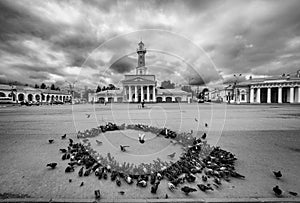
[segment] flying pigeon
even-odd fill
[[[170,181],[168,184],[169,191],[170,189],[172,192],[176,189],[177,189],[174,184],[173,185]]]
[[[50,167],[53,169],[57,166],[57,163],[49,163],[45,166]]]
[[[176,152],[173,153],[168,155],[168,158],[169,156],[172,160],[175,156]]]
[[[51,144],[54,142],[54,139],[52,139],[48,140],[50,145]]]
[[[119,191],[118,193],[122,195],[126,194],[125,193],[124,191]]]
[[[195,118],[195,121],[198,122],[198,120],[199,119]]]
[[[100,191],[101,190],[96,190],[94,191],[95,197],[96,199],[100,199],[101,196]]]
[[[182,190],[187,196],[190,192],[194,192],[198,191],[194,188],[188,187],[189,186],[185,186],[181,188],[181,192]]]
[[[69,183],[73,182],[72,181],[72,179],[69,179]]]
[[[206,192],[206,190],[212,190],[213,192],[213,188],[211,186],[207,186],[203,184],[197,184],[198,187],[201,191]]]
[[[204,139],[206,139],[206,135],[207,137],[206,133],[204,133],[201,138]]]
[[[208,127],[208,125],[209,124],[205,123],[205,127]]]
[[[84,182],[81,182],[80,186],[81,188],[84,184]]]
[[[91,114],[86,114],[87,118],[90,118]]]
[[[281,196],[283,192],[282,191],[277,184],[274,188],[273,186],[273,190],[276,196],[279,197]]]
[[[294,195],[292,196],[297,196],[298,194],[298,193],[290,191],[289,190],[289,194]]]
[[[65,133],[62,137],[61,135],[61,139],[65,139],[66,138],[66,134]]]
[[[273,173],[277,179],[281,178],[282,176],[282,174],[280,170],[278,171],[273,171]]]
[[[139,138],[139,142],[142,144],[144,144],[145,140],[144,141],[145,134],[144,133],[142,134],[139,133],[139,137],[137,138]]]
[[[126,151],[126,147],[131,147],[129,146],[120,145],[121,151],[125,152]]]
[[[96,139],[96,143],[99,145],[103,144],[102,143],[101,141],[97,140]]]

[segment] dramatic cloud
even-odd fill
[[[284,73],[294,73],[300,68],[300,2],[296,0],[283,1],[277,0],[270,1],[208,0],[171,1],[167,0],[138,1],[72,0],[68,1],[54,0],[50,1],[30,0],[0,0],[0,81],[20,81],[31,84],[44,82],[62,84],[66,81],[79,81],[80,85],[94,86],[100,83],[111,83],[120,84],[124,75],[134,73],[137,57],[136,52],[137,44],[142,38],[147,49],[146,60],[149,72],[156,75],[158,82],[170,79],[177,84],[188,84],[199,85],[227,81],[235,74],[244,76],[278,75]]]

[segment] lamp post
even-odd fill
[[[73,83],[68,81],[64,81],[66,82],[70,85],[69,86],[71,93],[72,97],[71,102],[73,105],[74,93],[74,87],[76,82],[79,82],[77,80],[73,82]]]
[[[195,78],[189,78],[189,83],[187,84],[191,87],[191,84],[190,85],[191,81],[192,80]],[[193,92],[192,87],[191,89],[192,97],[192,103],[193,101]]]
[[[238,82],[239,77],[243,76],[242,75],[241,72],[239,75],[235,75],[234,73],[235,80],[233,88],[235,89],[233,89],[234,91],[235,103],[239,104],[240,103],[239,96],[239,91],[236,87]]]

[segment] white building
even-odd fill
[[[89,93],[89,102],[101,102],[99,103],[108,102],[138,102],[145,101],[146,103],[153,102],[190,102],[192,97],[191,93],[186,92],[178,89],[161,89],[157,88],[157,82],[154,74],[148,74],[148,69],[145,63],[145,58],[146,50],[143,42],[139,42],[137,51],[138,57],[138,61],[136,69],[136,74],[132,75],[126,75],[122,83],[123,86],[121,90],[111,90],[94,93]]]

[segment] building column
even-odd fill
[[[282,103],[282,87],[278,87],[278,103]]]
[[[129,87],[129,102],[132,102],[132,97],[131,86],[127,86]]]
[[[300,86],[298,86],[298,101],[296,102],[300,103]]]
[[[294,103],[294,87],[290,87],[290,103]]]
[[[124,89],[125,101],[127,100],[127,86],[124,86]],[[123,98],[124,98],[124,97],[123,96]]]
[[[259,87],[257,90],[257,98],[256,96],[257,100],[256,102],[259,103],[261,102],[260,95],[261,97],[261,92]]]
[[[137,88],[137,85],[135,85],[135,96],[134,101],[137,102],[138,102]]]
[[[156,96],[155,89],[155,85],[153,85],[153,102],[156,102]]]
[[[147,87],[147,102],[151,101],[150,100],[150,93],[149,84]]]
[[[144,86],[141,85],[141,103],[144,99],[144,94],[143,90]]]
[[[254,90],[252,87],[250,90],[250,103],[254,103]]]
[[[269,86],[267,89],[267,103],[271,103],[271,89]]]

